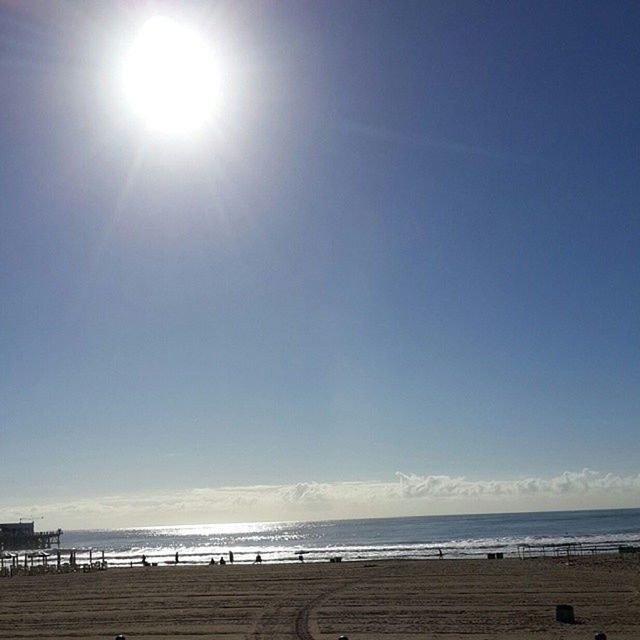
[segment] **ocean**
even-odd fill
[[[520,544],[541,545],[581,544],[588,545],[610,545],[613,550],[618,545],[640,546],[640,509],[576,511],[412,517],[304,522],[269,522],[190,525],[66,531],[61,539],[64,549],[103,550],[110,566],[127,566],[140,563],[143,553],[149,562],[161,564],[174,563],[176,551],[181,564],[201,564],[223,556],[228,560],[228,551],[233,551],[235,563],[251,563],[259,552],[264,562],[297,562],[301,553],[306,561],[322,561],[338,556],[343,560],[416,559],[438,558],[440,549],[445,558],[466,558],[481,557],[493,552],[502,552],[506,557],[516,555]]]

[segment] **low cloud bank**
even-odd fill
[[[553,509],[631,507],[640,506],[640,475],[624,476],[584,469],[580,471],[566,471],[557,476],[548,478],[523,478],[511,480],[473,480],[445,475],[420,475],[397,472],[394,480],[386,482],[338,482],[330,483],[304,482],[291,485],[263,485],[239,487],[196,488],[177,491],[84,498],[55,503],[31,504],[0,508],[0,521],[10,521],[28,515],[44,517],[44,527],[91,528],[217,522],[374,517],[501,511],[519,511]]]
[[[586,469],[578,472],[566,471],[558,476],[550,478],[528,478],[512,480],[469,481],[462,477],[454,477],[443,475],[420,476],[397,473],[403,495],[410,498],[425,497],[443,497],[514,496],[529,496],[539,494],[557,495],[562,494],[586,494],[605,493],[610,491],[619,492],[640,492],[640,475],[624,477],[610,473],[603,473]]]

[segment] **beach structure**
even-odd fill
[[[517,544],[517,554],[519,558],[524,559],[543,557],[568,558],[583,556],[594,556],[600,554],[611,554],[615,553],[624,554],[635,553],[640,547],[635,547],[631,545],[625,545],[617,540],[606,540],[591,543],[581,542],[548,543],[546,544]]]
[[[34,521],[29,522],[7,523],[0,523],[0,550],[48,549],[54,546],[60,547],[60,538],[63,532],[60,528],[55,531],[35,531]]]

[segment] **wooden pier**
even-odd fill
[[[20,522],[18,523],[0,523],[0,551],[45,549],[49,549],[55,546],[60,548],[60,539],[63,533],[61,529],[53,531],[35,531],[34,522]]]

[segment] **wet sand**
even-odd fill
[[[351,640],[397,640],[409,638],[458,640],[593,639],[595,632],[606,631],[609,640],[640,639],[640,556],[585,558],[570,565],[551,559],[392,561],[361,563],[242,566],[157,567],[109,570],[100,572],[0,578],[0,638],[113,639],[117,633],[125,633],[128,640],[150,640],[154,638],[250,640],[271,639],[326,640],[344,634]],[[571,604],[575,607],[576,625],[555,623],[555,604]]]

